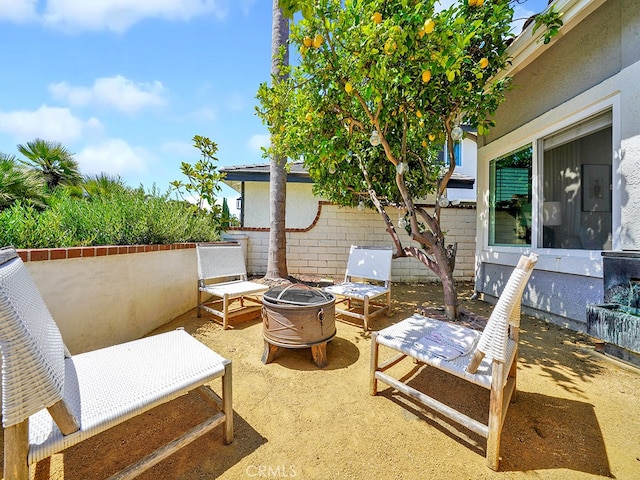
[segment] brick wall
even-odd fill
[[[391,238],[386,231],[384,223],[377,212],[369,210],[363,212],[356,209],[340,207],[327,202],[319,202],[315,220],[307,228],[288,229],[287,238],[287,265],[289,274],[313,274],[339,279],[344,275],[350,245],[393,246]],[[455,278],[462,280],[470,280],[474,279],[476,227],[476,207],[463,206],[443,209],[442,225],[447,234],[448,243],[458,242]],[[269,236],[269,230],[265,228],[237,228],[229,232],[249,235],[247,267],[250,274],[260,275],[266,273]],[[437,281],[436,275],[415,258],[401,258],[393,261],[392,268],[393,281],[409,282],[414,281]],[[409,245],[410,241],[406,232],[401,232],[402,245]],[[399,213],[396,209],[387,211],[395,223]]]

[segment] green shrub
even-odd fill
[[[0,212],[0,245],[12,245],[18,248],[43,248],[108,245],[159,244],[186,242],[211,241],[220,238],[215,217],[185,202],[170,199],[168,194],[160,194],[155,187],[148,194],[142,189],[116,188],[79,198],[63,190],[56,192],[49,201],[49,207],[43,211],[38,211],[26,204],[19,202]]]

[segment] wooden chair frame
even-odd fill
[[[332,293],[336,298],[336,315],[342,315],[361,320],[365,331],[370,330],[370,321],[382,314],[391,315],[391,265],[394,251],[388,247],[351,246],[344,282],[326,287],[322,290]]]
[[[436,328],[441,321],[428,318],[417,314],[383,330],[372,333],[372,342],[370,364],[370,386],[372,395],[377,395],[379,380],[414,400],[487,439],[486,461],[489,468],[497,471],[499,464],[499,448],[502,429],[510,400],[515,400],[521,297],[538,257],[534,254],[521,258],[496,305],[475,349],[455,359],[445,359],[416,345],[416,341],[431,329]],[[433,398],[384,372],[406,358],[436,368],[490,390],[488,422],[485,424]],[[389,360],[380,363],[379,349],[381,345],[399,352]]]
[[[29,480],[29,466],[54,454],[188,392],[196,390],[210,403],[216,407],[208,419],[112,477],[120,479],[131,479],[218,426],[223,425],[224,444],[233,441],[232,379],[231,361],[222,357],[181,329],[77,355],[71,355],[65,347],[60,333],[44,302],[24,265],[14,249],[4,247],[0,252],[0,349],[2,353],[2,380],[3,390],[2,419],[4,431],[4,479],[9,480]],[[208,383],[219,378],[222,384],[221,397],[211,390]]]
[[[196,245],[198,265],[197,317],[200,318],[202,310],[206,311],[222,321],[223,329],[227,329],[231,318],[262,309],[262,295],[270,287],[260,283],[248,281],[245,261],[242,247],[235,243],[226,243],[224,244],[200,244]],[[239,302],[239,309],[230,310],[234,302]]]

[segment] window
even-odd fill
[[[490,224],[489,235],[489,245],[531,245],[532,210],[531,206],[532,198],[532,146],[529,145],[491,162],[490,167],[490,192],[489,215]]]
[[[454,141],[454,148],[455,166],[462,166],[462,140]],[[443,162],[448,166],[448,150],[445,142],[443,153]]]
[[[612,241],[612,112],[607,111],[558,132],[542,140],[542,193],[541,226],[538,243],[543,247],[554,248],[597,250],[611,249]]]

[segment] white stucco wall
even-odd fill
[[[26,266],[58,326],[65,342],[72,354],[88,351],[139,338],[194,307],[197,300],[197,265],[195,248],[178,250],[102,256],[98,257],[26,262]]]
[[[304,228],[313,222],[317,212],[318,199],[311,194],[312,184],[308,183],[287,183],[286,198],[286,218],[285,223],[287,228]],[[247,227],[268,228],[270,216],[269,191],[269,182],[245,182],[244,201],[245,203],[243,225]]]
[[[481,193],[478,199],[478,290],[495,296],[503,279],[517,262],[518,257],[530,248],[489,247],[487,235],[489,171],[490,161],[532,142],[534,163],[538,153],[538,140],[605,109],[613,111],[613,187],[612,196],[613,226],[613,249],[640,249],[640,121],[640,42],[640,3],[633,0],[610,0],[584,20],[514,78],[515,87],[496,114],[496,128],[478,151],[478,188]],[[547,249],[537,249],[540,258],[530,282],[529,292],[524,303],[548,315],[559,323],[566,324],[580,330],[584,329],[585,304],[602,302],[602,260],[600,251]],[[538,204],[539,192],[533,189],[533,205]],[[537,223],[537,213],[534,209],[532,222]],[[534,165],[534,186],[537,171]]]
[[[462,154],[461,166],[456,166],[456,172],[474,178],[476,177],[477,161],[477,145],[475,140],[465,137],[461,146]],[[476,184],[475,182],[472,189],[459,189],[449,188],[447,193],[450,200],[459,200],[467,202],[476,202]]]

